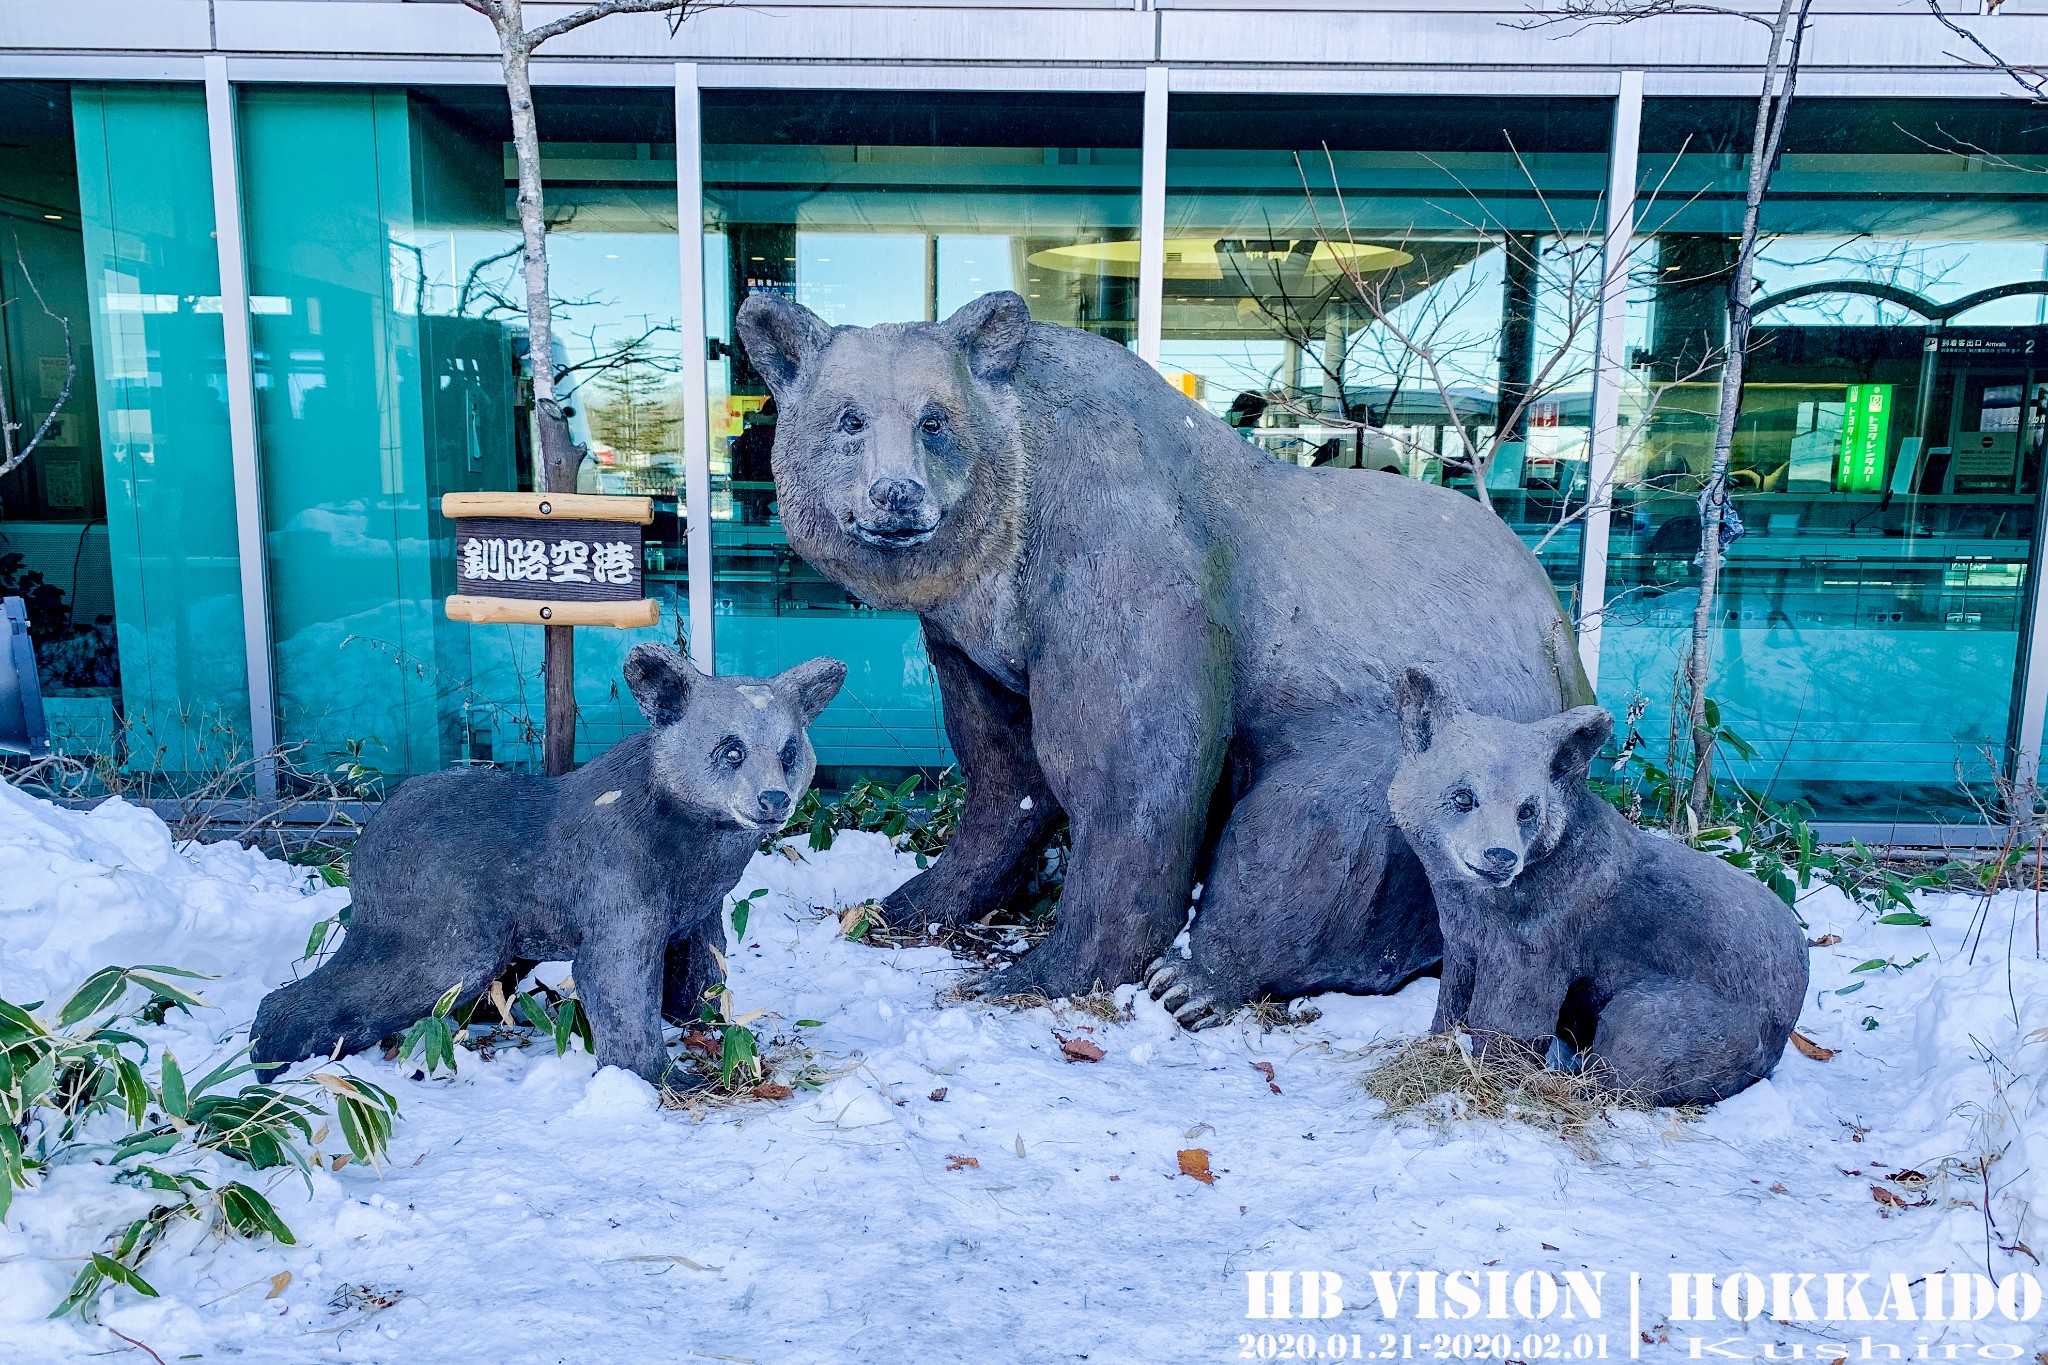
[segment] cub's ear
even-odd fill
[[[1427,752],[1433,743],[1436,729],[1451,715],[1453,707],[1432,676],[1420,669],[1409,666],[1395,679],[1393,690],[1395,704],[1400,721],[1402,746],[1407,754],[1417,755]]]
[[[831,338],[832,327],[803,305],[772,292],[751,292],[737,312],[735,325],[750,363],[763,376],[780,403],[787,407],[804,373]]]
[[[1614,724],[1611,714],[1598,706],[1583,706],[1564,713],[1545,723],[1555,747],[1551,763],[1553,778],[1586,780],[1592,762],[1611,736]]]
[[[642,643],[630,652],[624,666],[624,674],[629,687],[649,723],[657,727],[672,724],[682,717],[692,688],[701,675],[683,655],[663,646]]]
[[[847,666],[839,660],[821,657],[793,667],[774,678],[771,685],[777,694],[790,701],[801,716],[806,727],[812,723],[839,691],[847,675]]]
[[[1028,335],[1031,319],[1025,300],[1012,291],[998,291],[982,295],[962,306],[941,325],[948,336],[966,353],[971,372],[983,382],[1001,382],[1011,377]]]

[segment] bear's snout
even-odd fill
[[[922,482],[906,478],[883,478],[875,481],[869,489],[869,498],[878,512],[915,518],[923,509],[927,494]]]
[[[786,816],[791,806],[791,798],[787,792],[779,789],[769,789],[761,792],[757,799],[758,808],[765,819],[780,820]]]

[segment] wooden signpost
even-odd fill
[[[445,600],[449,619],[474,623],[639,628],[659,623],[660,603],[644,595],[642,538],[644,527],[653,521],[652,499],[644,497],[509,492],[445,494],[442,499],[443,515],[458,521],[456,544],[457,594]]]

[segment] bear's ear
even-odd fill
[[[772,685],[777,694],[789,700],[802,717],[806,726],[812,723],[839,691],[847,675],[847,665],[837,659],[821,657],[796,666],[773,678]]]
[[[1551,773],[1554,778],[1585,780],[1591,764],[1612,734],[1614,722],[1610,713],[1598,706],[1582,706],[1562,714],[1545,723],[1555,746],[1551,762]]]
[[[1393,690],[1396,709],[1400,719],[1403,749],[1410,755],[1419,755],[1428,751],[1434,740],[1435,730],[1450,713],[1450,703],[1432,676],[1420,669],[1409,666],[1396,678]]]
[[[962,306],[941,325],[948,336],[966,353],[971,372],[983,382],[1002,382],[1012,375],[1028,335],[1031,319],[1026,302],[1013,291],[998,291],[982,295]]]
[[[673,724],[682,717],[692,688],[700,676],[692,664],[681,654],[664,646],[642,643],[630,652],[624,665],[624,674],[629,687],[649,723],[657,727]]]
[[[735,324],[750,363],[761,374],[779,400],[786,408],[803,374],[830,339],[832,329],[823,319],[793,300],[771,292],[756,291],[748,295],[737,312]]]

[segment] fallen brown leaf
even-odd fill
[[[1788,1193],[1787,1187],[1782,1182],[1776,1183],[1769,1187],[1770,1192],[1782,1194]]]
[[[944,1101],[948,1093],[948,1088],[943,1086],[932,1091],[928,1097],[929,1101],[937,1102]]]
[[[1282,1093],[1281,1088],[1277,1085],[1274,1065],[1269,1062],[1254,1062],[1249,1064],[1254,1070],[1262,1074],[1268,1085],[1271,1093],[1278,1094]]]
[[[280,1272],[271,1278],[271,1288],[265,1299],[275,1299],[288,1287],[293,1278],[292,1272],[288,1270]]]
[[[1881,1186],[1872,1185],[1871,1192],[1873,1199],[1881,1205],[1892,1207],[1903,1208],[1907,1206],[1905,1200],[1897,1194]]]
[[[1179,1173],[1199,1181],[1207,1185],[1214,1185],[1216,1178],[1210,1169],[1209,1154],[1205,1149],[1184,1149],[1177,1152]]]
[[[1790,1039],[1798,1051],[1809,1059],[1819,1062],[1829,1061],[1837,1055],[1839,1050],[1823,1047],[1796,1030],[1791,1032]]]
[[[795,1093],[792,1087],[778,1083],[769,1082],[754,1086],[750,1092],[752,1096],[758,1099],[772,1101],[784,1100],[792,1097]]]
[[[1106,1055],[1100,1046],[1084,1038],[1068,1038],[1056,1033],[1055,1038],[1059,1040],[1064,1057],[1069,1062],[1098,1062]]]
[[[1840,935],[1830,933],[1808,941],[1808,947],[1826,947],[1835,945],[1841,941]]]
[[[1541,1248],[1546,1251],[1556,1251],[1560,1249],[1556,1246],[1545,1242],[1539,1244]]]
[[[947,1170],[952,1171],[980,1167],[980,1163],[976,1157],[961,1155],[949,1155]]]

